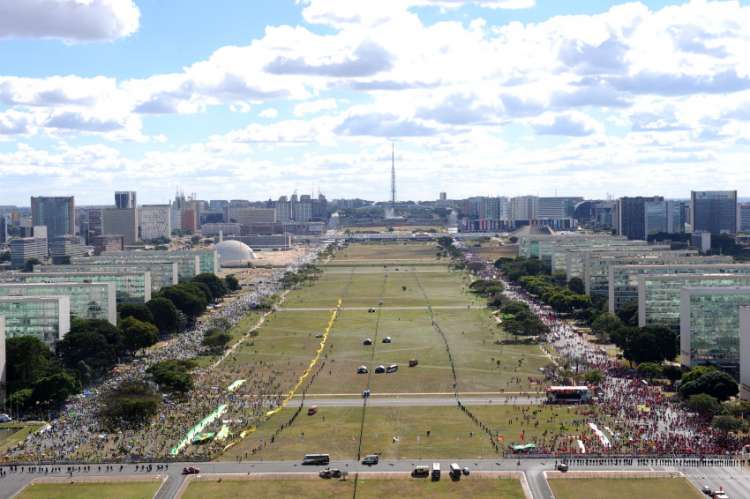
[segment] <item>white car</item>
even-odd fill
[[[13,418],[8,415],[3,413],[4,414],[0,414],[0,423],[7,423],[13,421]]]

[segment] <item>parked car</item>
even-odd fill
[[[367,339],[363,340],[363,345],[368,346],[369,346],[373,344],[373,342],[371,338],[365,338]]]
[[[389,366],[388,366],[386,370],[387,373],[394,373],[398,371],[398,366],[397,364],[393,364]]]
[[[420,465],[415,467],[411,473],[411,476],[416,478],[420,478],[429,476],[430,472],[430,470],[429,466]]]
[[[468,467],[463,467],[462,472],[464,476],[468,476],[470,475],[470,471]]]
[[[325,468],[319,472],[319,476],[322,478],[328,479],[333,478],[340,478],[342,475],[342,471],[336,468]]]
[[[378,365],[375,369],[375,374],[381,374],[386,373],[386,367],[383,365]]]
[[[418,365],[418,360],[416,359],[410,359],[408,363],[409,368],[410,367],[414,367]]]
[[[392,338],[389,336],[385,336],[387,337],[383,338],[382,343],[388,344],[392,343]]]
[[[559,463],[557,466],[557,470],[564,473],[565,472],[567,472],[569,468],[568,464],[564,463]]]
[[[198,474],[200,473],[200,469],[196,467],[190,466],[188,466],[183,468],[182,473],[184,475]]]
[[[14,421],[12,420],[14,419],[7,414],[3,413],[4,414],[0,414],[0,423],[6,423]]]
[[[357,374],[368,374],[368,369],[366,366],[362,365],[357,368]]]
[[[713,491],[711,487],[707,485],[703,485],[701,489],[701,490],[704,494],[709,496],[713,494]]]
[[[308,417],[309,416],[315,415],[318,411],[318,407],[316,405],[312,405],[314,406],[309,407],[307,413]]]
[[[379,462],[379,456],[376,454],[370,454],[372,455],[367,455],[362,461],[363,466],[364,465],[370,466],[377,465]]]
[[[369,308],[368,311],[368,313],[374,313],[376,310],[373,308]]]

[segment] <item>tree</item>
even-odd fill
[[[686,384],[696,380],[705,374],[718,370],[713,366],[698,366],[683,374],[681,378],[682,384]]]
[[[582,279],[577,277],[573,277],[568,283],[568,287],[573,293],[580,294],[585,294],[585,285]]]
[[[125,381],[117,387],[104,395],[100,415],[110,430],[121,428],[140,427],[157,413],[161,398],[159,394],[145,382],[135,381]]]
[[[743,425],[742,420],[738,419],[733,416],[723,415],[718,415],[713,417],[711,425],[714,428],[726,434],[730,432],[736,432],[742,429]]]
[[[231,274],[227,275],[224,279],[224,283],[226,287],[229,291],[236,291],[240,289],[241,289],[241,287],[238,280],[235,275]]]
[[[669,364],[662,367],[662,375],[673,383],[681,378],[682,374],[682,369],[678,366]]]
[[[216,351],[221,351],[231,340],[231,335],[228,333],[219,329],[211,329],[206,332],[202,344]]]
[[[617,315],[625,325],[632,326],[638,326],[638,303],[635,299],[623,305],[616,313]]]
[[[206,285],[211,295],[212,301],[220,298],[227,294],[227,289],[223,281],[213,273],[202,273],[192,278],[192,283],[202,283]]]
[[[81,391],[81,386],[77,379],[72,375],[66,372],[59,372],[43,378],[36,382],[32,390],[31,401],[46,406],[55,407],[63,403],[68,397]]]
[[[35,258],[28,258],[24,263],[23,272],[28,273],[29,273],[33,272],[34,268],[35,265],[39,265],[41,263],[39,259]]]
[[[166,360],[153,365],[146,371],[159,386],[161,390],[174,393],[186,393],[193,388],[193,381],[190,372],[196,365],[195,361],[191,360]]]
[[[602,313],[595,319],[591,325],[591,330],[593,335],[596,336],[599,341],[604,342],[610,341],[611,339],[623,325],[622,321],[615,315],[608,313]]]
[[[706,417],[713,416],[721,412],[721,406],[719,402],[716,398],[706,394],[697,394],[689,397],[686,405],[690,411],[694,412]]]
[[[120,305],[119,310],[120,320],[132,317],[140,321],[155,324],[155,319],[149,307],[145,304],[135,304],[125,303]]]
[[[583,380],[587,383],[596,385],[602,382],[604,378],[602,371],[598,369],[594,369],[585,372],[583,376]]]
[[[651,362],[660,363],[665,360],[673,360],[677,353],[677,341],[675,333],[671,329],[660,327],[652,327],[648,328],[636,329],[627,338],[623,347],[623,353],[626,359],[636,363]]]
[[[698,394],[706,394],[714,397],[720,401],[724,401],[737,394],[739,390],[737,382],[727,373],[720,371],[711,371],[701,376],[697,379],[681,385],[679,391],[684,397],[688,397]]]
[[[637,370],[640,375],[650,380],[662,376],[662,368],[659,364],[651,362],[644,362],[638,366]]]
[[[141,321],[133,317],[128,317],[120,322],[120,328],[124,337],[124,343],[128,351],[135,352],[141,349],[146,348],[154,344],[158,341],[158,329],[151,323]]]
[[[82,361],[89,368],[95,377],[100,375],[116,364],[120,355],[125,352],[123,341],[123,336],[119,329],[105,320],[82,320],[76,319],[72,321],[71,329],[58,344],[57,353],[66,367],[77,370]]]
[[[35,382],[50,373],[54,359],[53,355],[48,346],[36,337],[28,336],[20,336],[6,339],[6,385],[8,393],[12,393],[18,390],[32,387]]]
[[[172,334],[177,332],[179,323],[178,311],[173,302],[168,299],[161,297],[157,297],[152,299],[146,304],[153,317],[153,322],[161,333]]]
[[[742,400],[736,400],[729,402],[725,403],[725,408],[729,414],[739,418],[744,419],[748,415],[750,415],[750,401]]]
[[[204,295],[196,292],[194,288],[188,288],[182,284],[164,288],[159,292],[158,297],[164,298],[170,300],[178,310],[182,311],[187,317],[193,319],[201,315],[205,310],[208,303]]]

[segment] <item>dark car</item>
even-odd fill
[[[389,336],[385,336],[387,337],[383,338],[382,343],[388,344],[392,343],[392,338]]]
[[[362,464],[365,465],[370,466],[377,465],[379,462],[379,456],[375,454],[371,454],[373,455],[368,455],[362,460]]]
[[[196,467],[190,466],[188,466],[183,468],[182,473],[184,475],[198,474],[200,473],[200,469]]]
[[[383,365],[379,365],[375,368],[374,373],[377,374],[381,374],[386,373],[386,367]]]
[[[368,346],[369,346],[373,344],[373,342],[371,338],[365,338],[367,339],[363,340],[363,345]]]
[[[368,373],[368,369],[367,367],[363,365],[364,366],[359,366],[357,369],[357,374],[366,374]]]

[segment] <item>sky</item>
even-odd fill
[[[75,195],[78,205],[112,203],[114,190],[136,190],[141,203],[167,202],[178,188],[201,199],[268,199],[290,194],[323,193],[329,198],[388,199],[390,191],[391,144],[395,144],[398,199],[431,200],[444,190],[451,199],[479,195],[580,195],[590,198],[642,194],[686,198],[691,190],[736,189],[746,197],[750,169],[750,1],[644,1],[627,3],[595,0],[0,0],[0,204],[28,205],[30,195]]]

